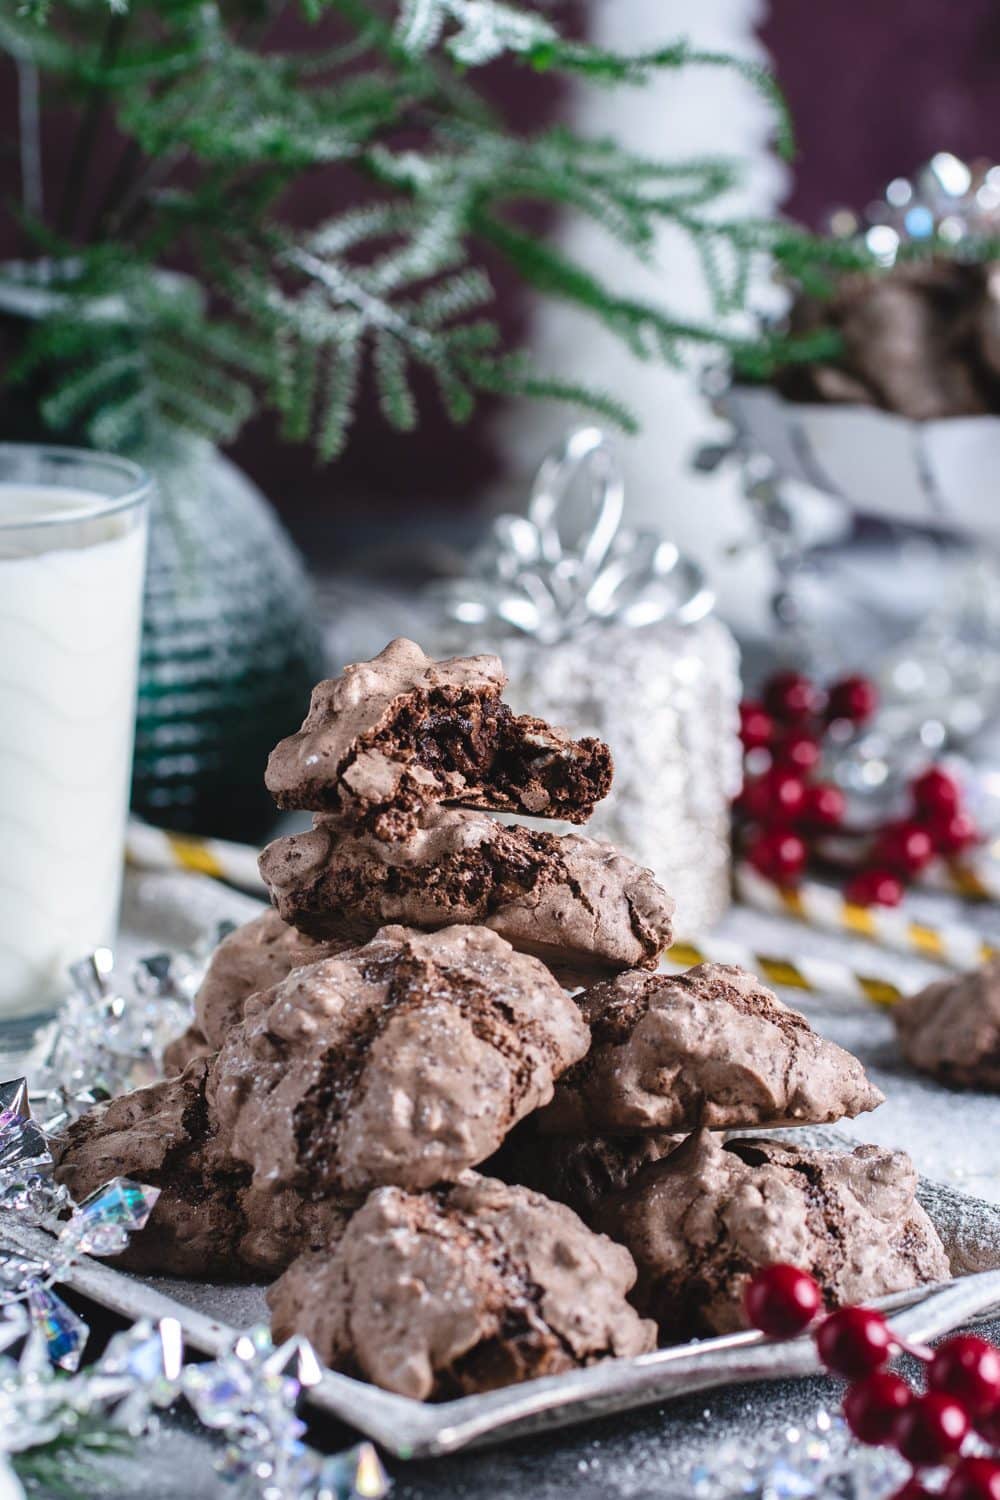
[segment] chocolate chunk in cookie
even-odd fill
[[[564,1077],[542,1119],[542,1129],[573,1134],[645,1130],[687,1131],[700,1125],[737,1128],[784,1123],[824,1123],[872,1109],[884,1098],[868,1081],[859,1061],[813,1031],[805,1017],[787,1007],[753,976],[731,965],[704,964],[676,977],[632,972],[593,987],[577,999],[594,1038],[588,1056]]]
[[[585,1366],[606,1357],[637,1355],[654,1347],[655,1331],[625,1301],[636,1272],[627,1250],[590,1230],[568,1209],[523,1188],[509,1186],[469,1172],[455,1186],[416,1194],[391,1187],[377,1189],[349,1224],[332,1251],[309,1254],[296,1261],[269,1293],[275,1339],[303,1333],[330,1367],[366,1378],[387,1390],[418,1399],[471,1394]]]
[[[790,1263],[814,1275],[829,1306],[852,1304],[950,1277],[949,1263],[932,1223],[915,1199],[916,1173],[907,1155],[866,1144],[849,1151],[820,1151],[762,1137],[722,1141],[715,1134],[701,1130],[664,1160],[643,1169],[623,1192],[604,1201],[594,1224],[630,1249],[639,1270],[633,1300],[640,1311],[656,1319],[665,1340],[732,1331],[746,1326],[742,1297],[748,1280],[758,1268],[777,1262]]]
[[[388,1183],[417,1189],[452,1179],[496,1150],[512,1124],[551,1098],[554,1079],[585,1052],[590,1038],[575,1004],[539,960],[519,953],[489,929],[454,926],[429,935],[400,927],[384,927],[368,945],[293,972],[279,985],[247,1001],[243,1025],[231,1032],[211,1069],[209,1105],[235,1156],[253,1166],[255,1185],[270,1190],[293,1185],[312,1197],[345,1196]]]
[[[367,940],[381,926],[392,921],[428,930],[455,923],[481,923],[497,932],[519,950],[535,954],[569,981],[584,982],[603,971],[654,966],[670,942],[673,902],[650,873],[608,845],[577,834],[562,835],[503,825],[484,812],[437,807],[427,809],[411,833],[393,844],[384,842],[340,816],[320,815],[313,830],[275,840],[261,855],[260,870],[282,919],[319,939]]]
[[[963,975],[937,980],[893,1007],[892,1014],[902,1053],[912,1066],[954,1087],[1000,1092],[1000,957],[994,957],[977,969]]]
[[[433,661],[413,642],[399,638],[372,661],[348,667],[341,677],[320,683],[313,691],[309,713],[300,731],[280,743],[270,755],[265,780],[279,807],[347,812],[386,840],[408,833],[421,809],[435,802],[503,810],[584,822],[611,787],[612,765],[609,748],[597,739],[573,740],[567,733],[529,716],[516,716],[500,698],[506,679],[498,657],[486,656]]]

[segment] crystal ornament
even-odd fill
[[[35,1282],[28,1285],[27,1294],[29,1312],[34,1328],[44,1339],[49,1361],[60,1368],[71,1372],[77,1370],[89,1333],[86,1323],[49,1288]]]
[[[141,1230],[145,1226],[160,1195],[160,1189],[118,1176],[93,1193],[76,1208],[60,1236],[62,1242],[76,1246],[82,1253],[99,1256],[118,1254],[127,1247],[130,1232]]]
[[[234,924],[218,922],[191,951],[162,951],[139,958],[124,977],[116,972],[112,951],[102,947],[69,967],[72,988],[49,1029],[38,1072],[39,1087],[44,1097],[43,1122],[50,1133],[60,1130],[98,1103],[157,1080],[162,1074],[162,1055],[167,1044],[186,1029],[193,1016],[193,1001],[213,950]]]
[[[370,1442],[363,1442],[355,1447],[328,1458],[321,1464],[315,1494],[317,1500],[383,1500],[390,1490],[390,1481],[376,1450]]]

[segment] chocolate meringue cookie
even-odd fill
[[[516,717],[500,698],[506,679],[499,658],[489,655],[434,662],[413,642],[399,637],[370,662],[349,666],[341,677],[320,683],[313,691],[309,713],[300,731],[279,743],[269,760],[264,781],[280,807],[348,812],[385,840],[405,835],[422,807],[441,802],[584,821],[611,787],[612,765],[609,749],[597,739],[573,740],[568,734],[529,716]]]
[[[592,988],[576,998],[593,1035],[587,1057],[564,1076],[539,1123],[543,1130],[573,1134],[643,1130],[686,1131],[701,1125],[736,1128],[792,1122],[822,1124],[874,1108],[884,1100],[853,1056],[815,1033],[804,1016],[786,1006],[754,976],[732,965],[702,964],[677,977],[632,971]]]
[[[913,1067],[955,1087],[1000,1092],[1000,957],[995,957],[974,971],[932,982],[916,994],[899,1002],[891,1011],[901,1051]]]
[[[607,844],[575,834],[561,836],[503,824],[481,811],[435,807],[425,810],[412,834],[389,844],[338,816],[318,816],[313,830],[278,839],[263,851],[259,868],[281,918],[319,939],[342,938],[364,941],[384,923],[398,922],[428,930],[455,923],[480,923],[574,979],[592,978],[601,971],[654,966],[670,940],[674,903],[650,873]]]
[[[416,1194],[392,1187],[377,1189],[352,1219],[332,1251],[309,1254],[296,1261],[268,1293],[275,1340],[303,1333],[329,1367],[358,1375],[390,1391],[416,1399],[465,1395],[588,1365],[606,1357],[638,1355],[655,1347],[655,1326],[640,1319],[625,1299],[636,1274],[629,1252],[591,1231],[568,1209],[523,1188],[511,1187],[469,1172],[454,1186]]]
[[[232,1157],[212,1124],[205,1096],[207,1061],[199,1058],[182,1075],[133,1092],[94,1109],[74,1123],[56,1144],[56,1176],[79,1201],[118,1174],[161,1188],[147,1227],[132,1236],[128,1248],[115,1262],[135,1271],[220,1280],[243,1280],[276,1276],[303,1251],[331,1244],[361,1200],[307,1200],[292,1190],[269,1193],[252,1186],[250,1167]]]
[[[827,329],[839,336],[842,349],[833,360],[791,365],[778,373],[775,384],[793,400],[870,404],[918,421],[1000,411],[1000,396],[995,359],[996,307],[986,266],[938,257],[898,263],[889,269],[840,276],[829,299],[800,295],[790,313],[790,332],[801,336]]]
[[[455,926],[430,934],[390,925],[365,946],[295,971],[273,989],[249,998],[242,1026],[233,1029],[211,1067],[209,1105],[235,1156],[253,1166],[255,1186],[274,1190],[291,1185],[315,1198],[350,1195],[387,1183],[416,1189],[451,1180],[495,1151],[512,1124],[551,1098],[554,1079],[586,1051],[590,1037],[575,1004],[539,960],[517,953],[495,933],[483,928]]]
[[[742,1298],[748,1280],[759,1267],[780,1261],[811,1272],[821,1287],[826,1305],[852,1304],[950,1277],[948,1260],[933,1225],[915,1199],[916,1173],[907,1155],[866,1144],[849,1151],[818,1151],[760,1137],[726,1141],[704,1130],[692,1136],[668,1158],[642,1170],[626,1190],[604,1201],[594,1218],[596,1226],[630,1248],[639,1270],[632,1303],[642,1312],[656,1319],[663,1339],[672,1340],[746,1327]]]
[[[271,909],[229,934],[215,951],[195,1001],[195,1023],[213,1050],[221,1046],[230,1030],[242,1021],[244,1003],[249,996],[272,987],[295,969],[336,955],[351,945],[342,940],[318,941],[288,925]]]
[[[506,1182],[527,1187],[569,1207],[590,1225],[604,1199],[628,1186],[643,1168],[666,1157],[681,1144],[684,1136],[660,1131],[648,1131],[609,1136],[546,1135],[539,1130],[535,1115],[518,1124],[495,1155],[482,1164],[481,1171]]]
[[[193,1058],[213,1056],[231,1028],[241,1022],[246,997],[276,984],[295,968],[335,955],[351,945],[341,940],[319,942],[286,925],[272,909],[233,930],[215,949],[195,1000],[195,1018],[191,1025],[164,1050],[164,1069],[169,1074],[181,1072]]]
[[[238,1200],[249,1181],[249,1169],[229,1156],[210,1122],[205,1096],[207,1061],[199,1058],[179,1076],[127,1094],[96,1107],[73,1123],[54,1145],[56,1180],[66,1185],[78,1202],[119,1174],[161,1189],[147,1226],[133,1237],[118,1263],[135,1270],[224,1279],[238,1278],[243,1272],[236,1249],[245,1227]]]

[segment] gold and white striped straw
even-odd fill
[[[707,962],[736,965],[755,973],[774,986],[802,991],[819,996],[853,1001],[862,1000],[882,1006],[892,1006],[908,993],[885,976],[856,970],[846,963],[826,958],[780,955],[750,947],[737,941],[712,936],[698,941],[683,940],[676,942],[664,957],[669,966],[680,969]]]
[[[914,917],[904,902],[899,908],[863,907],[847,902],[838,890],[809,880],[794,889],[781,889],[744,862],[735,867],[735,884],[738,900],[754,909],[779,916],[790,916],[819,929],[864,938],[883,947],[962,970],[976,967],[994,955],[995,949],[974,929],[958,922],[933,925]]]
[[[736,941],[715,936],[674,943],[665,962],[679,970],[704,962],[735,964],[757,973],[770,984],[830,998],[869,1002],[884,1006],[893,1005],[905,993],[891,980],[882,975],[858,971],[842,961],[758,951]],[[132,864],[147,869],[191,871],[223,880],[259,895],[265,891],[257,867],[257,851],[250,846],[228,841],[167,832],[132,818],[128,827],[127,856]],[[785,912],[784,904],[772,905],[766,909]]]
[[[160,870],[180,869],[208,875],[256,894],[264,894],[265,888],[258,871],[258,851],[251,846],[231,841],[170,832],[152,826],[136,818],[130,818],[126,838],[126,857],[128,862],[140,868]]]

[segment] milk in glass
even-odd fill
[[[0,446],[0,1036],[51,1010],[65,984],[66,965],[114,938],[120,892],[132,749],[145,544],[145,479],[133,466],[80,453],[78,469],[67,450],[35,450]],[[73,487],[78,472],[86,483]]]

